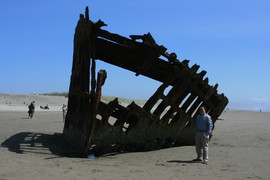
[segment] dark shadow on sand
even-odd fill
[[[194,161],[190,160],[171,160],[166,162],[171,163],[185,163],[183,164],[196,163]]]
[[[78,157],[78,155],[65,141],[63,135],[59,133],[51,134],[36,133],[30,132],[22,132],[12,136],[6,140],[1,144],[2,147],[6,147],[10,150],[9,151],[22,154],[27,153],[48,154],[48,155],[52,154],[57,156],[60,157]]]

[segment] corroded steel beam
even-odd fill
[[[85,15],[81,15],[76,28],[74,38],[74,50],[72,72],[70,83],[68,109],[63,133],[70,144],[74,146],[78,153],[82,156],[86,156],[90,153],[97,155],[113,152],[130,151],[142,151],[182,145],[189,145],[194,144],[194,120],[198,112],[199,106],[206,106],[214,123],[228,104],[228,98],[222,94],[217,93],[217,84],[211,87],[208,83],[208,78],[205,78],[206,71],[198,72],[199,66],[196,64],[189,68],[189,60],[178,61],[176,53],[168,53],[165,47],[157,44],[150,33],[143,35],[132,35],[128,38],[100,29],[106,24],[99,20],[96,24],[90,20],[87,7]],[[126,107],[120,105],[117,98],[106,104],[100,100],[102,92],[102,86],[105,82],[107,75],[105,70],[98,71],[98,76],[96,81],[96,60],[100,60],[105,62],[134,72],[136,76],[141,75],[145,76],[162,83],[156,91],[142,107],[139,106],[133,102]],[[165,91],[168,92],[165,96]]]

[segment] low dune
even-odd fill
[[[36,111],[40,111],[44,110],[39,107],[48,105],[50,111],[59,111],[63,110],[61,109],[63,104],[67,104],[68,100],[68,98],[61,96],[40,95],[31,94],[0,94],[0,111],[28,111],[28,105],[33,101],[35,101]]]

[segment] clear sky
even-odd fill
[[[206,70],[211,85],[219,83],[218,92],[223,93],[229,98],[229,108],[251,109],[256,110],[260,109],[270,111],[270,20],[270,0],[170,0],[95,0],[50,0],[46,1],[36,0],[0,0],[0,21],[1,25],[0,32],[0,93],[25,94],[31,93],[68,92],[71,73],[73,49],[73,37],[79,14],[84,14],[85,7],[89,5],[90,13],[90,19],[94,21],[103,20],[108,26],[102,28],[113,33],[128,37],[130,35],[140,35],[150,32],[158,44],[166,46],[169,53],[174,52],[178,55],[178,60],[190,59],[189,65],[197,64],[201,66],[200,70]],[[136,77],[134,73],[98,62],[97,70],[106,68],[108,75],[102,94],[127,98],[147,99],[153,94],[160,83],[142,76]]]

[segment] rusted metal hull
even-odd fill
[[[97,155],[113,152],[130,151],[142,151],[182,145],[189,145],[194,144],[194,120],[198,112],[198,108],[203,105],[207,107],[208,113],[212,118],[214,123],[222,112],[228,103],[228,99],[222,94],[217,93],[217,84],[211,87],[208,83],[208,78],[204,78],[206,71],[197,72],[200,67],[196,64],[191,67],[188,66],[188,59],[180,62],[174,53],[168,54],[165,47],[157,44],[149,33],[142,36],[131,36],[128,38],[102,30],[101,26],[106,25],[101,21],[94,23],[89,20],[88,10],[87,8],[85,16],[81,15],[77,25],[74,37],[74,51],[72,72],[69,93],[68,111],[63,132],[68,142],[73,145],[81,156],[86,156],[90,153]],[[100,101],[102,86],[105,82],[106,76],[106,70],[100,70],[97,79],[95,60],[99,60],[134,72],[138,75],[146,76],[162,83],[161,85],[142,108],[133,102],[129,106],[125,107],[119,104],[117,99],[106,104]],[[138,38],[143,42],[137,42]],[[110,122],[112,118],[114,122]],[[165,96],[165,91],[168,92]]]

